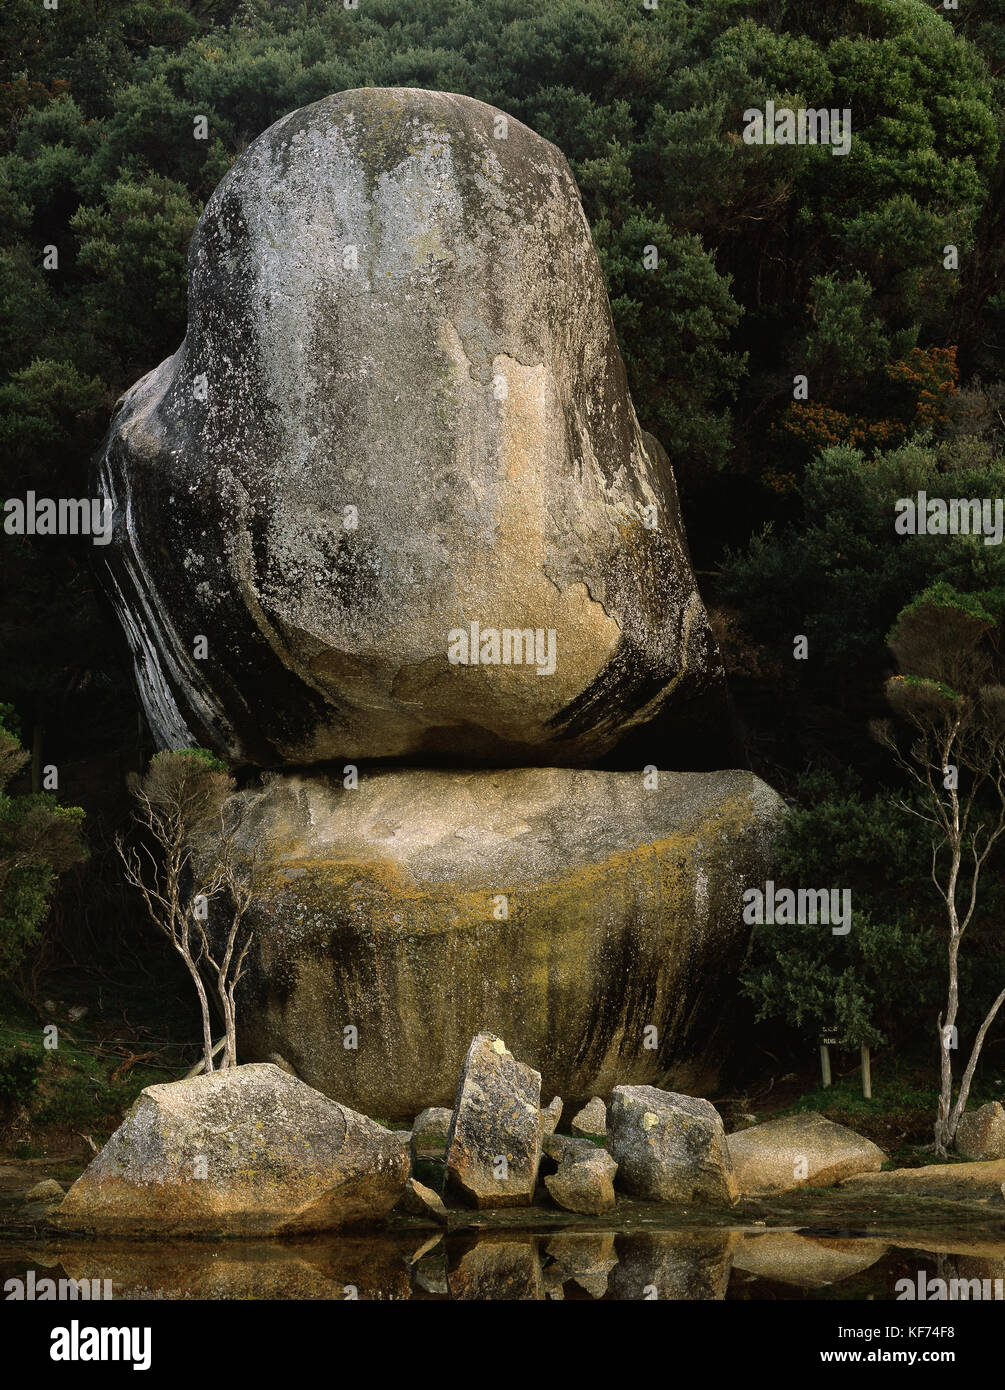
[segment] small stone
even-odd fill
[[[1005,1178],[1005,1159],[925,1165],[919,1168],[896,1169],[855,1175],[842,1181],[842,1190],[875,1196],[934,1197],[951,1201],[963,1200],[969,1202],[996,1198]]]
[[[552,1237],[545,1250],[552,1261],[544,1271],[551,1298],[561,1296],[562,1286],[572,1279],[594,1298],[601,1299],[606,1294],[609,1273],[618,1263],[614,1232],[584,1233],[563,1231]]]
[[[616,1203],[613,1181],[618,1165],[606,1151],[585,1140],[572,1140],[565,1146],[556,1175],[545,1176],[544,1183],[553,1200],[566,1210],[589,1215],[601,1215],[613,1209]]]
[[[571,1141],[570,1136],[553,1133],[543,1135],[541,1147],[542,1154],[556,1163],[560,1163],[564,1155],[566,1147]]]
[[[647,1200],[689,1204],[733,1205],[739,1196],[720,1115],[707,1101],[646,1086],[632,1087],[623,1086],[614,1088],[608,1113],[608,1148],[618,1165],[619,1185],[630,1194]]]
[[[441,1107],[432,1107],[423,1110],[415,1119],[412,1134],[411,1151],[413,1162],[419,1159],[444,1159],[453,1112],[449,1108]]]
[[[955,1143],[956,1151],[971,1160],[984,1161],[1005,1158],[1005,1109],[999,1101],[992,1101],[977,1109],[965,1112],[959,1122]]]
[[[548,1106],[541,1110],[541,1118],[542,1136],[550,1135],[554,1133],[561,1117],[563,1107],[563,1103],[560,1097],[555,1096]]]
[[[297,1077],[296,1071],[293,1067],[282,1055],[277,1052],[271,1052],[265,1060],[291,1076]]]
[[[573,1118],[570,1127],[572,1134],[579,1136],[603,1136],[607,1134],[606,1121],[606,1106],[600,1097],[594,1097]]]
[[[448,1221],[447,1209],[439,1195],[433,1190],[412,1178],[407,1182],[402,1202],[402,1208],[411,1215],[431,1218],[440,1224],[446,1225]]]
[[[44,1179],[37,1183],[25,1193],[25,1202],[43,1202],[62,1201],[65,1194],[61,1184],[53,1179]]]

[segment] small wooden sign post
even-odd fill
[[[830,1034],[822,1034],[820,1041],[820,1052],[822,1079],[823,1088],[830,1088],[832,1081],[829,1047],[836,1044],[836,1038]]]
[[[871,1066],[870,1049],[868,1045],[863,1043],[860,1050],[861,1060],[862,1092],[865,1099],[872,1099],[871,1076]]]

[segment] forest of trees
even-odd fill
[[[1005,0],[945,10],[934,0],[634,0],[307,0],[303,3],[93,0],[44,9],[38,0],[5,0],[0,73],[0,462],[4,495],[87,496],[87,470],[120,393],[177,348],[186,328],[186,247],[203,204],[235,158],[277,117],[335,91],[362,86],[419,86],[469,94],[502,108],[557,144],[570,160],[594,231],[640,423],[663,441],[675,467],[697,574],[727,665],[739,729],[752,767],[798,807],[781,850],[781,872],[810,883],[852,883],[861,927],[847,948],[836,937],[757,938],[747,983],[752,1013],[815,1040],[828,1009],[844,1039],[919,1049],[935,1063],[934,1021],[944,997],[945,906],[931,884],[927,832],[911,813],[915,790],[869,725],[890,713],[885,683],[899,670],[886,641],[901,613],[935,584],[981,604],[981,639],[996,651],[1005,612],[1004,548],[973,536],[895,534],[894,503],[903,496],[1002,497],[1005,492],[1005,120]],[[90,578],[88,544],[4,537],[0,552],[0,698],[35,767],[17,772],[29,801],[43,766],[58,766],[61,802],[82,807],[89,857],[56,883],[47,929],[30,948],[53,967],[88,959],[119,979],[144,930],[116,872],[113,838],[130,813],[124,779],[153,752],[139,723],[121,636]],[[1002,867],[992,857],[961,966],[961,1038],[973,1032],[1005,977]],[[843,159],[824,146],[757,146],[742,141],[743,111],[766,102],[853,110],[855,139]],[[0,819],[0,857],[16,835],[16,807]],[[39,971],[7,974],[30,993]],[[193,138],[195,117],[207,118],[208,139]],[[1001,1015],[986,1046],[1005,1041]]]

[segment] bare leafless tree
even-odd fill
[[[138,846],[115,838],[127,880],[141,892],[151,921],[168,939],[181,958],[195,988],[200,1007],[205,1071],[215,1070],[210,1001],[203,975],[208,977],[222,1015],[226,1036],[220,1069],[237,1065],[235,988],[241,978],[252,939],[246,916],[253,890],[255,856],[238,853],[239,821],[229,800],[234,784],[222,764],[200,749],[156,754],[143,777],[133,781],[134,819],[140,832]],[[229,913],[229,925],[217,948],[207,922],[214,902]]]
[[[219,883],[220,907],[229,913],[229,924],[218,948],[214,948],[211,935],[203,918],[197,922],[202,960],[210,973],[225,1026],[225,1046],[220,1065],[221,1069],[237,1065],[236,1036],[236,988],[243,975],[247,956],[254,935],[247,923],[247,911],[254,893],[254,882],[258,859],[257,851],[239,855],[235,851],[236,824],[227,823],[225,812],[221,812],[217,854],[211,861],[214,866],[213,884]]]

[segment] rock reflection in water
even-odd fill
[[[114,1299],[271,1300],[403,1300],[412,1297],[409,1259],[416,1247],[416,1239],[347,1237],[337,1241],[181,1243],[156,1245],[92,1243],[69,1245],[60,1250],[57,1259],[68,1277],[75,1279],[112,1279]]]
[[[702,1231],[656,1231],[618,1236],[616,1243],[619,1260],[610,1277],[610,1297],[619,1300],[721,1300],[725,1298],[732,1264],[732,1255],[741,1238],[737,1233],[726,1230]]]
[[[610,1272],[618,1262],[614,1232],[581,1233],[565,1232],[551,1237],[545,1248],[548,1261],[544,1270],[545,1283],[550,1299],[586,1296],[595,1299],[602,1299],[607,1293]]]
[[[455,1263],[456,1255],[451,1256],[448,1277],[449,1296],[455,1300],[540,1300],[545,1297],[544,1282],[536,1237],[511,1234],[485,1236],[472,1241]]]
[[[810,1237],[787,1231],[766,1231],[761,1234],[746,1234],[734,1255],[734,1267],[757,1277],[809,1289],[823,1288],[863,1272],[877,1262],[889,1249],[888,1243],[857,1238]]]
[[[115,1300],[350,1300],[375,1301],[710,1300],[788,1297],[782,1285],[811,1297],[827,1297],[831,1286],[868,1280],[869,1297],[896,1297],[896,1281],[924,1267],[932,1277],[977,1280],[1003,1278],[1005,1246],[1000,1240],[943,1243],[913,1231],[885,1240],[772,1230],[706,1230],[567,1230],[536,1233],[515,1230],[451,1233],[415,1230],[282,1241],[141,1243],[100,1241],[0,1248],[0,1281],[34,1270],[56,1279],[111,1281]]]

